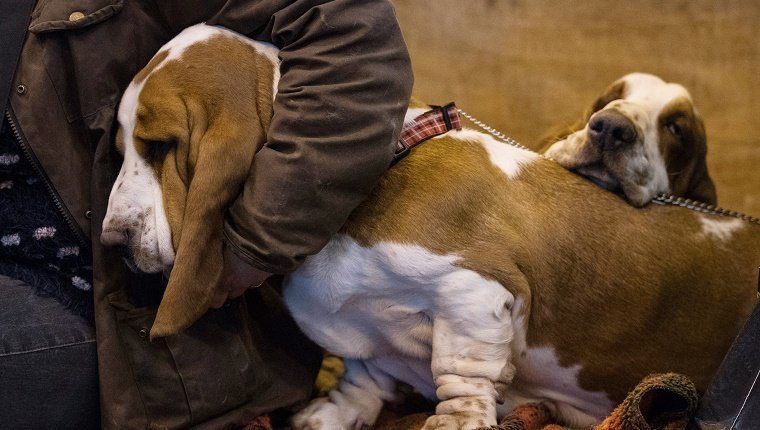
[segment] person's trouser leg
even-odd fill
[[[702,399],[691,428],[710,430],[732,429],[737,430],[754,430],[760,428],[760,358],[760,304],[758,304],[733,343]]]
[[[0,275],[0,428],[20,429],[95,429],[100,427],[97,361],[94,327],[89,321],[66,310],[59,302],[52,298],[38,296],[32,287],[20,281]]]

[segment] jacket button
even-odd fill
[[[144,339],[148,337],[150,332],[149,329],[145,328],[141,328],[138,332],[138,334],[140,338]]]
[[[92,216],[92,211],[87,209],[84,215],[86,219],[91,220]]]
[[[77,11],[78,12],[74,12],[69,15],[69,21],[77,21],[85,17],[84,13]]]
[[[16,90],[17,94],[21,95],[25,93],[26,93],[27,89],[26,85],[22,84],[18,84],[20,85],[17,85]]]

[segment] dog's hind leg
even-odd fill
[[[447,277],[441,286],[433,326],[432,371],[439,403],[436,409],[436,414],[427,420],[424,429],[464,429],[496,425],[496,406],[516,371],[510,361],[511,355],[510,343],[513,336],[511,312],[515,298],[497,282],[485,279],[473,271],[462,270]]]
[[[292,420],[292,426],[294,430],[328,430],[359,429],[372,426],[376,421],[384,402],[395,400],[397,394],[396,387],[396,380],[372,364],[363,360],[356,360],[346,359],[344,363],[345,367],[345,373],[336,389],[329,392],[328,397],[318,398],[294,416]]]

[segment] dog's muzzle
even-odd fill
[[[590,120],[588,126],[588,137],[591,144],[596,146],[601,151],[613,151],[621,149],[634,143],[638,137],[635,125],[627,116],[615,109],[605,109],[594,114]]]

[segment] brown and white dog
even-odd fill
[[[395,166],[322,251],[308,259],[284,284],[284,299],[304,332],[327,349],[346,358],[346,372],[337,390],[303,410],[292,421],[297,429],[353,429],[373,425],[384,402],[396,398],[396,381],[408,383],[420,393],[440,403],[425,428],[459,429],[496,424],[497,416],[526,401],[546,403],[559,421],[574,426],[592,424],[607,414],[645,374],[674,370],[688,375],[703,389],[755,302],[755,284],[760,256],[760,227],[735,218],[705,214],[679,207],[654,205],[639,210],[540,155],[499,142],[485,134],[464,128],[427,141]],[[126,91],[119,110],[119,148],[125,160],[111,196],[102,236],[104,243],[127,243],[135,264],[140,270],[172,272],[150,336],[166,336],[180,331],[206,310],[221,265],[223,212],[242,183],[251,159],[264,140],[277,72],[277,58],[270,47],[243,39],[222,29],[200,25],[188,29],[162,49]],[[424,105],[409,108],[408,119],[425,110]],[[235,87],[234,96],[222,90]]]
[[[650,202],[657,194],[666,193],[716,205],[715,187],[708,173],[706,161],[707,146],[705,128],[688,91],[681,85],[667,82],[651,74],[631,73],[614,82],[594,103],[581,123],[552,138],[544,153],[566,168],[586,177],[606,189],[622,193],[633,206],[642,206]]]

